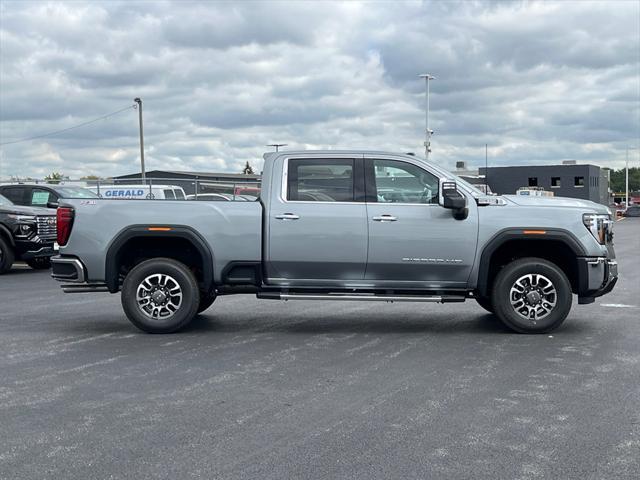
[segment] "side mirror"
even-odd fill
[[[439,187],[439,203],[442,207],[453,210],[452,211],[454,218],[461,220],[467,218],[468,214],[467,203],[466,197],[458,191],[456,183],[452,181],[441,180]]]
[[[47,202],[47,203],[46,207],[52,209],[57,209],[59,205],[58,202]]]

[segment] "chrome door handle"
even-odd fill
[[[276,219],[283,220],[296,220],[300,218],[298,215],[291,213],[283,213],[285,214],[280,214],[275,216]]]
[[[399,219],[396,217],[391,215],[385,214],[379,216],[375,216],[371,219],[374,221],[383,222],[391,222],[396,221]]]

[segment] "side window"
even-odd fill
[[[175,195],[173,190],[171,189],[165,189],[164,191],[164,195],[165,199],[175,199]]]
[[[25,187],[8,187],[2,190],[3,195],[17,205],[25,205],[24,199]]]
[[[409,163],[390,160],[374,160],[373,164],[375,172],[376,198],[378,203],[400,203],[429,204],[438,203],[438,178],[419,167]]]
[[[350,202],[354,202],[354,161],[346,159],[293,159],[288,161],[287,184],[287,200],[292,201]]]
[[[31,206],[46,206],[49,201],[55,202],[55,199],[49,197],[52,196],[49,191],[39,188],[33,188],[31,192],[30,203]]]
[[[185,200],[185,196],[182,190],[177,189],[173,191],[175,192],[175,198],[181,200]]]

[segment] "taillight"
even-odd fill
[[[65,246],[69,238],[72,228],[74,217],[74,212],[73,208],[67,207],[57,207],[57,243],[61,246]]]

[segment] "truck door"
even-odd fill
[[[275,183],[267,215],[268,227],[268,243],[266,249],[266,271],[268,283],[283,285],[329,285],[339,286],[350,285],[364,278],[367,252],[367,219],[364,198],[364,179],[362,171],[363,158],[335,158],[285,158],[280,170],[274,172],[274,179],[281,173],[280,189]]]
[[[478,223],[476,205],[469,200],[469,216],[464,220],[456,220],[450,211],[438,205],[438,190],[439,178],[417,162],[372,158],[365,158],[365,169],[369,242],[368,261],[365,278],[377,284],[423,288],[461,288],[466,286],[475,257]]]

